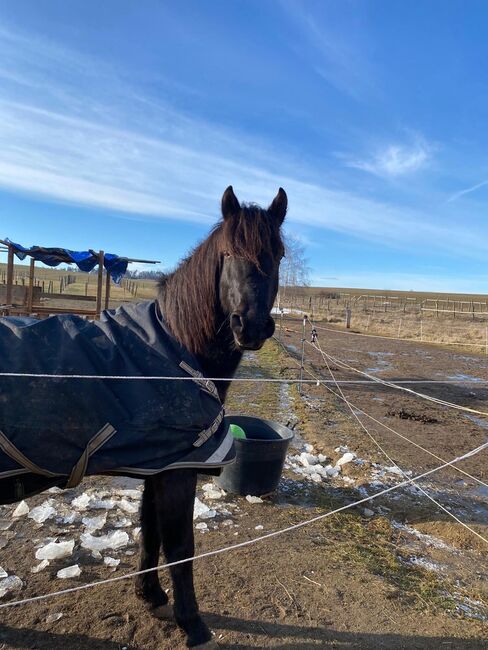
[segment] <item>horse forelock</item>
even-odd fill
[[[219,245],[222,251],[254,263],[259,267],[261,253],[269,253],[273,255],[281,254],[282,244],[279,225],[275,224],[269,217],[266,211],[254,204],[243,204],[238,214],[232,218],[223,221],[220,225],[220,238]]]

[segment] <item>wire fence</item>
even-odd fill
[[[336,379],[330,366],[329,360],[341,365],[345,369],[367,375],[368,383],[385,385],[391,388],[405,390],[419,398],[431,400],[442,406],[484,415],[488,414],[442,400],[438,400],[412,390],[401,387],[398,383],[386,382],[356,369],[323,351],[316,336],[316,346],[312,345],[322,356],[324,367],[330,375],[330,380],[319,377],[305,367],[305,327],[307,320],[314,329],[318,327],[304,316],[303,321],[301,354],[299,361],[300,379],[278,378],[204,378],[208,381],[268,381],[278,383],[291,383],[323,385],[331,392],[345,402],[353,416],[364,431],[390,462],[401,471],[404,480],[397,484],[317,516],[287,527],[241,542],[141,571],[131,572],[123,575],[41,595],[0,604],[0,609],[28,604],[117,582],[148,573],[246,547],[284,534],[325,519],[331,516],[371,501],[391,492],[413,484],[441,510],[488,545],[488,539],[470,526],[441,504],[422,487],[418,485],[418,481],[449,467],[453,467],[468,477],[488,488],[488,484],[455,466],[460,462],[473,457],[488,448],[488,442],[472,449],[448,461],[444,461],[438,456],[354,406],[345,395],[340,386],[346,382]],[[377,441],[357,415],[356,410],[401,438],[434,457],[442,463],[434,468],[412,477],[407,476],[406,472],[399,467],[384,448]],[[171,381],[175,380],[194,381],[193,377],[96,376],[82,375],[46,375],[31,373],[0,373],[0,376],[63,379],[71,378],[76,379],[138,380],[145,379]],[[289,352],[284,345],[280,342],[291,358],[297,361]],[[304,378],[304,372],[312,376],[310,380]],[[329,383],[333,383],[337,391],[330,388]]]

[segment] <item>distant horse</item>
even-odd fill
[[[206,376],[228,378],[234,375],[245,350],[258,350],[274,333],[274,322],[270,314],[278,289],[279,265],[285,251],[279,231],[287,210],[287,195],[281,187],[267,211],[255,205],[240,205],[230,185],[222,196],[222,220],[203,243],[171,274],[161,280],[158,301],[166,323],[173,335],[186,349],[197,357]],[[148,569],[158,565],[161,544],[168,562],[194,556],[193,511],[197,478],[197,470],[177,469],[163,472],[146,480],[142,503],[141,520],[142,543],[140,569]],[[188,647],[212,647],[211,633],[200,616],[194,590],[192,562],[170,568],[174,589],[174,614],[177,624],[186,632]],[[169,613],[168,597],[160,585],[156,571],[137,577],[136,594],[146,601],[155,614],[164,617]],[[230,383],[222,381],[216,383],[220,398],[224,400]]]

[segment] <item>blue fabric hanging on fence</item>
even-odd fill
[[[72,251],[68,249],[58,248],[47,248],[38,246],[34,246],[27,248],[6,238],[6,243],[13,248],[15,254],[20,260],[24,260],[28,256],[49,266],[57,266],[62,263],[70,264],[75,263],[81,271],[88,272],[92,271],[98,263],[98,254],[92,250],[86,251]],[[126,272],[128,264],[128,259],[107,252],[104,257],[104,266],[114,282],[118,284]]]

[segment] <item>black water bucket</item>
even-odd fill
[[[290,429],[276,422],[249,416],[226,416],[227,423],[241,426],[247,437],[235,439],[236,455],[235,463],[225,466],[221,474],[216,480],[223,489],[234,494],[259,496],[273,492],[277,488],[282,472],[289,444],[294,434]]]

